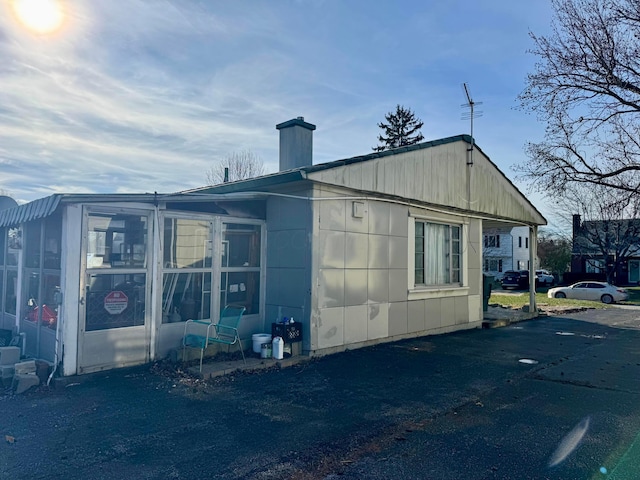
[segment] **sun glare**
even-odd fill
[[[53,33],[60,29],[65,19],[63,9],[60,0],[11,0],[14,13],[22,25],[34,33],[43,35]]]

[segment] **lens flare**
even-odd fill
[[[62,26],[65,19],[64,10],[60,0],[11,0],[12,9],[19,22],[26,28],[32,32],[37,34],[44,35],[53,33],[59,30]]]
[[[549,467],[553,467],[563,462],[571,453],[577,449],[589,428],[590,422],[590,417],[588,416],[581,420],[562,440],[553,454],[549,462]]]

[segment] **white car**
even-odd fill
[[[626,290],[604,282],[590,281],[584,281],[565,287],[559,287],[548,289],[548,298],[564,298],[585,300],[598,301],[608,304],[628,299],[628,294]]]
[[[536,270],[536,277],[538,285],[545,286],[550,286],[554,284],[555,280],[553,276],[549,271],[545,270]]]

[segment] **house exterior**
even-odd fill
[[[535,245],[537,227],[546,223],[543,217],[466,134],[318,165],[312,165],[312,136],[315,126],[299,118],[280,124],[280,172],[252,179],[170,194],[55,195],[0,211],[0,279],[0,327],[19,333],[25,341],[25,354],[51,362],[59,375],[75,375],[162,359],[181,344],[185,321],[190,318],[216,318],[227,303],[241,304],[248,308],[239,332],[247,349],[252,334],[270,331],[271,323],[282,316],[294,317],[303,329],[302,354],[316,356],[399,339],[479,327],[482,321],[482,250],[484,230],[526,225],[528,244]]]
[[[531,265],[529,243],[529,228],[524,226],[509,228],[497,228],[485,229],[483,232],[483,269],[485,274],[491,275],[497,279],[501,279],[505,271],[513,270],[529,270]]]
[[[582,220],[581,215],[573,214],[573,243],[571,265],[571,272],[564,275],[566,281],[571,283],[585,279],[610,281],[617,285],[637,285],[640,281],[640,219]]]

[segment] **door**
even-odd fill
[[[629,267],[628,265],[629,276],[628,280],[630,284],[637,284],[640,280],[640,260],[629,260]]]
[[[584,282],[576,284],[572,289],[571,294],[567,296],[570,298],[575,299],[580,299],[584,300],[588,299],[590,291],[588,287],[588,283]]]
[[[80,374],[112,368],[145,363],[149,361],[150,339],[150,302],[150,260],[151,218],[148,212],[124,209],[113,212],[86,209],[84,213],[83,222],[83,271],[80,296],[81,302],[79,328],[78,369]]]

